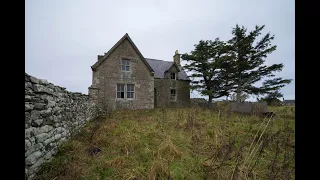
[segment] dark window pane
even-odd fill
[[[124,92],[124,84],[121,84],[120,91]]]
[[[130,71],[130,67],[128,66],[126,66],[125,69],[125,71]]]
[[[119,92],[117,92],[117,98],[120,98],[121,97],[121,93]]]
[[[124,98],[124,92],[121,92],[121,98]]]
[[[122,65],[122,70],[125,71],[126,67],[125,65]]]

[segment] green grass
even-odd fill
[[[270,107],[269,109],[277,113],[276,117],[270,121],[260,140],[262,143],[259,147],[256,142],[264,128],[259,129],[261,123],[267,124],[268,120],[260,117],[222,112],[220,116],[216,111],[190,108],[180,109],[162,109],[127,111],[113,111],[111,118],[100,118],[89,123],[79,134],[68,141],[61,147],[59,152],[51,162],[45,164],[38,175],[38,179],[54,179],[58,180],[75,179],[99,179],[103,180],[114,179],[194,179],[241,179],[294,179],[294,162],[294,129],[295,121],[294,110],[290,107]],[[99,147],[102,151],[93,157],[88,154],[88,149],[93,146]],[[251,152],[249,148],[258,130],[258,136],[250,149],[254,149],[252,158],[247,158]],[[94,131],[93,139],[90,138]]]

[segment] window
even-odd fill
[[[124,98],[125,91],[125,87],[124,89],[125,85],[123,84],[117,84],[117,98]]]
[[[134,84],[127,84],[127,98],[133,99],[134,97]]]
[[[123,99],[125,98],[130,99],[134,99],[134,84],[117,84],[117,98],[119,99]]]
[[[171,79],[176,79],[176,73],[171,73]]]
[[[122,71],[130,71],[130,60],[126,59],[122,59],[121,63],[121,67]]]
[[[171,101],[176,101],[176,90],[175,89],[171,89]]]

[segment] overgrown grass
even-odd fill
[[[111,117],[102,118],[91,122],[75,137],[68,141],[61,147],[59,152],[51,162],[45,164],[38,175],[39,179],[61,180],[74,179],[84,180],[109,179],[237,179],[294,179],[295,170],[294,165],[295,161],[294,154],[295,134],[294,130],[295,120],[294,112],[288,107],[270,107],[277,115],[272,119],[260,117],[189,108],[183,109],[162,109],[127,111],[119,111],[113,112]],[[94,156],[89,155],[88,150],[93,147],[97,147],[102,150]]]

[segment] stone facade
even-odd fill
[[[25,74],[25,171],[28,179],[33,179],[41,164],[51,159],[51,157],[57,153],[59,145],[70,137],[74,133],[78,132],[82,126],[86,125],[86,122],[93,118],[95,108],[89,101],[88,95],[77,93],[68,92],[65,88],[54,85],[45,80],[38,79],[27,74]]]
[[[89,89],[89,93],[90,97],[94,103],[101,105],[106,105],[114,109],[120,109],[124,108],[129,109],[150,109],[154,108],[154,96],[153,92],[154,86],[154,79],[153,75],[145,64],[140,56],[128,39],[124,39],[108,56],[97,68],[93,70],[93,74],[92,85]],[[117,98],[117,84],[134,84],[134,99],[129,99],[125,98],[123,99]],[[130,60],[130,71],[126,72],[121,70],[121,60],[125,58]]]
[[[113,109],[152,109],[156,106],[163,107],[179,107],[183,106],[185,107],[190,105],[190,94],[189,85],[190,81],[181,79],[173,80],[170,79],[170,73],[174,72],[178,73],[177,65],[180,65],[180,55],[176,52],[174,59],[176,65],[169,69],[164,73],[164,77],[159,78],[155,76],[154,68],[158,68],[158,65],[152,67],[143,56],[126,33],[104,56],[98,55],[98,60],[92,67],[92,84],[89,88],[89,94],[91,101],[100,106],[106,106]],[[117,98],[117,84],[134,84],[134,98],[130,99],[125,98]],[[128,72],[122,70],[121,61],[127,58],[130,62],[130,71]],[[177,101],[171,101],[170,99],[171,93],[171,89],[176,89]],[[187,74],[183,74],[185,79]]]
[[[178,73],[178,69],[174,66],[172,66],[168,71],[164,73],[164,78],[156,78],[155,81],[155,101],[155,106],[158,107],[189,107],[190,105],[190,87],[189,89],[190,84],[189,81],[182,80],[176,79],[171,79],[171,73],[179,74]],[[175,90],[176,94],[176,99],[175,101],[171,100],[171,89]]]

